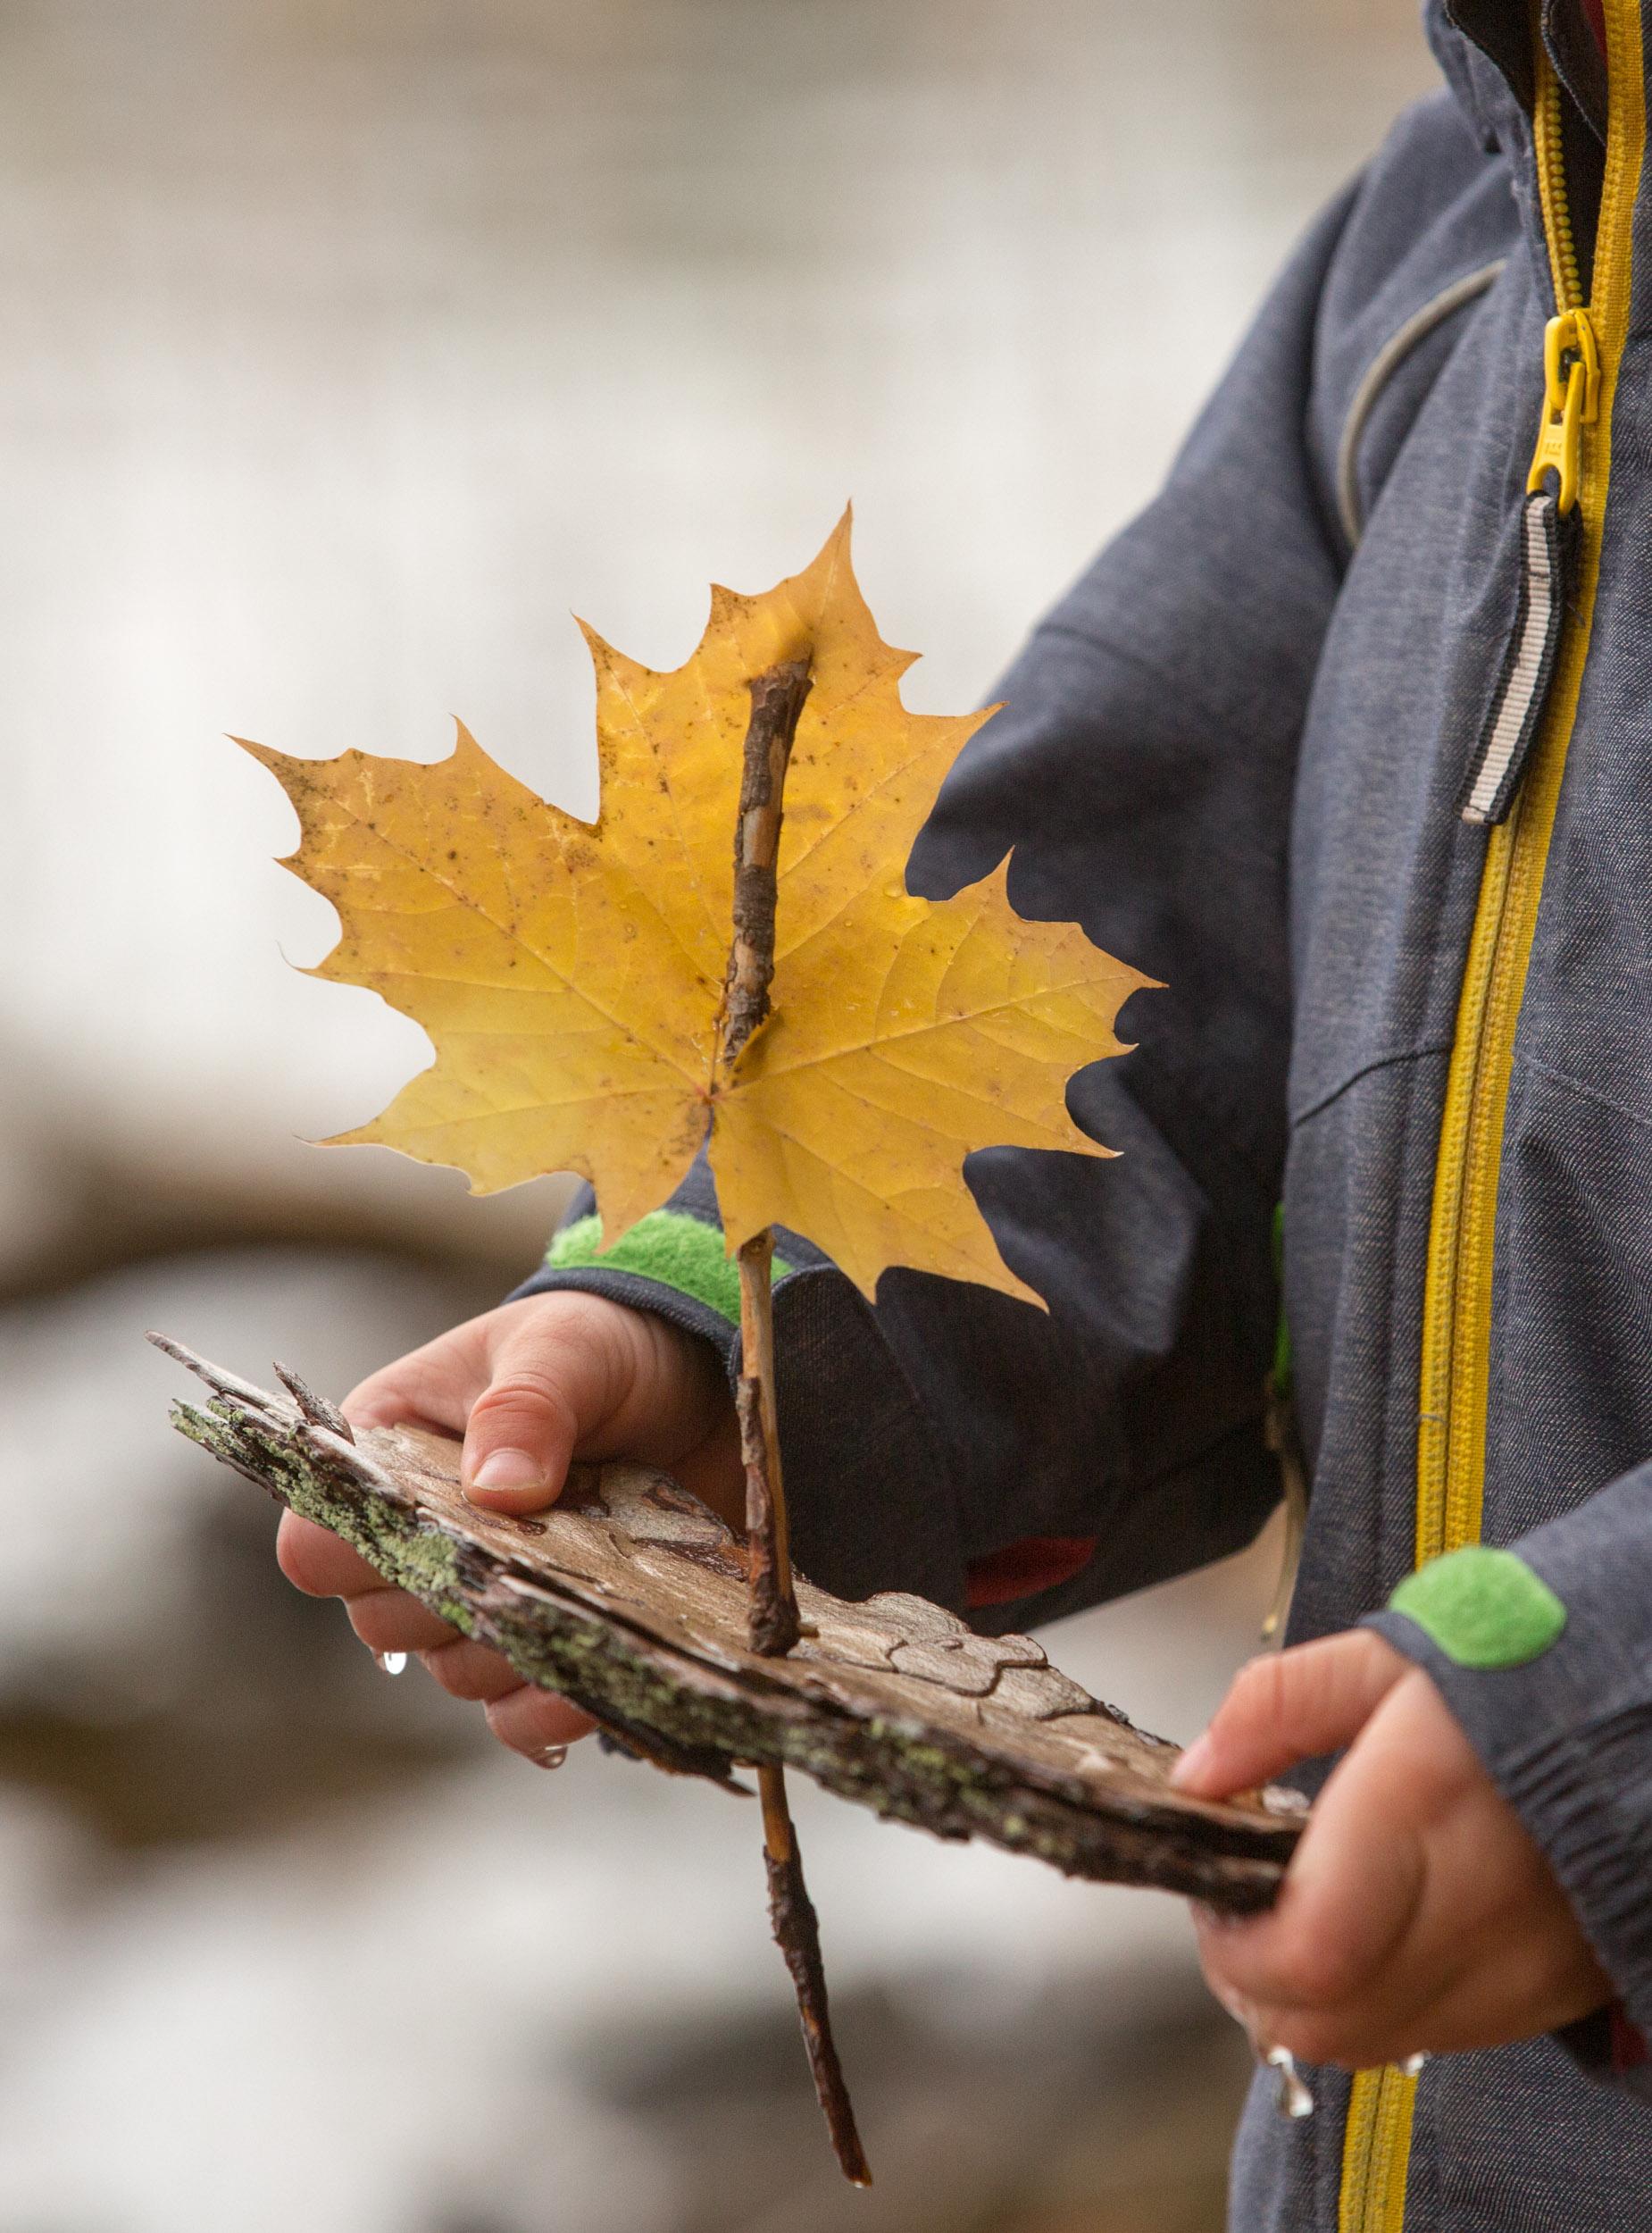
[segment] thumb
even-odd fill
[[[1177,1788],[1212,1800],[1257,1786],[1298,1760],[1340,1748],[1350,1742],[1389,1689],[1408,1671],[1408,1663],[1373,1631],[1352,1630],[1252,1660],[1239,1671],[1206,1731],[1177,1761],[1172,1778]]]
[[[615,1328],[596,1314],[540,1312],[503,1327],[490,1356],[488,1381],[470,1410],[462,1460],[462,1479],[467,1499],[485,1509],[516,1516],[551,1503],[561,1492],[573,1452],[622,1403],[635,1373],[635,1355]]]

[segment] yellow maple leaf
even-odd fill
[[[716,590],[701,645],[676,671],[649,671],[586,631],[597,670],[601,807],[593,825],[546,803],[491,761],[461,725],[453,756],[433,765],[348,752],[313,762],[246,745],[278,777],[300,815],[302,843],[285,864],[336,906],[343,935],[313,974],[371,988],[427,1030],[438,1057],[375,1121],[340,1136],[463,1168],[480,1193],[563,1168],[592,1181],[609,1244],[672,1192],[706,1137],[730,1250],[767,1225],[784,1225],[813,1240],[869,1297],[889,1266],[908,1265],[1039,1300],[1005,1265],[961,1175],[967,1153],[995,1143],[1106,1155],[1068,1116],[1064,1085],[1080,1066],[1124,1050],[1113,1028],[1122,1000],[1152,981],[1091,945],[1076,926],[1021,919],[1005,897],[1006,865],[949,900],[930,903],[906,891],[904,865],[947,767],[986,714],[935,718],[905,710],[898,684],[913,657],[882,643],[849,565],[847,514],[810,568],[757,598]],[[806,657],[812,678],[785,781],[772,1016],[722,1076],[715,1060],[733,901],[733,837],[752,676]]]

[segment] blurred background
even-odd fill
[[[1307,217],[1433,74],[1407,0],[8,0],[0,8],[0,453],[6,855],[0,1025],[0,2229],[15,2233],[1215,2233],[1245,2044],[1203,1999],[1177,1903],[1064,1884],[1030,1861],[947,1849],[803,1792],[798,1812],[877,2189],[842,2190],[815,2120],[747,1811],[595,1753],[547,1777],[505,1756],[417,1669],[386,1682],[334,1609],[298,1600],[270,1560],[274,1510],[168,1433],[180,1377],[139,1339],[154,1323],[257,1378],[279,1354],[329,1391],[497,1297],[533,1263],[561,1198],[555,1181],[478,1204],[454,1174],[302,1142],[367,1117],[428,1055],[421,1034],[367,995],[297,976],[332,941],[330,910],[269,863],[295,835],[276,786],[222,740],[229,730],[303,754],[444,755],[456,713],[509,768],[578,812],[595,807],[588,673],[570,609],[657,666],[688,655],[713,578],[756,590],[806,562],[852,495],[862,579],[889,639],[925,648],[909,700],[948,711],[984,695],[1028,623],[1151,489],[1272,270]],[[1278,1555],[1269,1542],[1229,1568],[1051,1632],[1056,1661],[1166,1735],[1190,1735],[1252,1643]]]

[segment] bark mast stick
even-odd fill
[[[809,662],[805,659],[780,665],[753,678],[735,841],[733,932],[725,988],[718,1072],[727,1079],[752,1036],[770,1014],[774,958],[778,857],[785,777],[799,718],[810,688]],[[764,1655],[784,1655],[797,1641],[799,1629],[789,1562],[774,1397],[771,1267],[772,1234],[767,1228],[747,1239],[739,1250],[742,1366],[737,1397],[746,1481],[752,1588],[751,1634],[753,1648]]]
[[[743,1245],[738,1253],[741,1307],[742,1368],[736,1400],[746,1479],[747,1521],[751,1590],[750,1635],[752,1649],[766,1656],[784,1656],[799,1638],[800,1624],[792,1581],[774,1392],[772,1274],[772,1236],[767,1228]]]
[[[872,2183],[830,2027],[827,1995],[815,1911],[808,1896],[780,1767],[764,1766],[759,1770],[772,1925],[793,1981],[815,2089],[841,2169],[849,2182],[864,2188]]]
[[[733,933],[725,986],[718,1075],[729,1078],[738,1056],[771,1012],[780,840],[785,778],[799,718],[811,685],[807,658],[778,665],[753,678],[735,843]],[[776,1410],[772,1281],[772,1233],[765,1227],[739,1248],[742,1362],[736,1401],[746,1481],[752,1648],[764,1656],[784,1657],[799,1638],[800,1627],[790,1567]],[[815,1911],[807,1894],[780,1765],[763,1762],[758,1768],[772,1927],[793,1981],[815,2089],[840,2166],[852,2183],[867,2187],[872,2181],[830,2027],[827,1991]]]

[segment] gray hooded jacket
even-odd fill
[[[1407,113],[1368,169],[1309,231],[1156,502],[1052,611],[1001,688],[1006,708],[967,747],[911,860],[914,890],[948,893],[1013,854],[1009,891],[1023,915],[1069,920],[1170,988],[1137,996],[1124,1021],[1137,1050],[1073,1081],[1073,1113],[1124,1162],[989,1150],[968,1172],[1009,1265],[1050,1301],[1048,1317],[996,1293],[901,1270],[885,1275],[875,1313],[806,1242],[787,1238],[775,1309],[788,1498],[800,1563],[844,1594],[910,1587],[1017,1629],[1188,1568],[1248,1541],[1280,1494],[1263,1413],[1279,1302],[1270,1233],[1284,1197],[1284,1294],[1313,1506],[1289,1631],[1297,1641],[1370,1618],[1428,1669],[1559,1877],[1617,1989],[1625,2021],[1430,2063],[1422,2075],[1312,2073],[1320,2112],[1289,2124],[1255,2094],[1235,2156],[1234,2233],[1337,2227],[1340,2233],[1598,2233],[1652,2224],[1652,2120],[1628,2024],[1652,2034],[1652,166],[1645,177],[1641,0],[1606,0],[1611,83],[1554,27],[1545,58],[1506,0],[1431,0],[1428,28],[1450,90]],[[1536,1652],[1491,1659],[1385,1602],[1422,1559],[1477,1542],[1512,1548],[1562,1602],[1564,1626]],[[1527,485],[1556,301],[1587,304],[1599,364],[1579,437],[1580,501],[1534,535]],[[639,1244],[594,1265],[583,1227],[521,1292],[585,1286],[665,1314],[732,1352],[735,1334],[717,1288]],[[1506,762],[1506,819],[1467,822],[1461,809],[1493,746]],[[712,1224],[715,1202],[700,1167],[673,1209]],[[1569,213],[1581,268],[1570,272],[1559,216]]]

